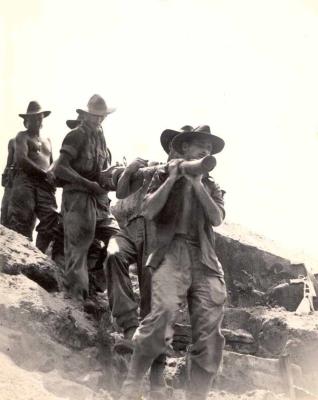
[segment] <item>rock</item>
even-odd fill
[[[186,365],[186,357],[169,357],[167,360],[166,364],[165,373],[165,379],[167,384],[176,389],[180,388],[184,388],[186,383],[187,378]]]
[[[222,333],[225,337],[226,341],[227,349],[229,349],[246,354],[246,353],[253,354],[256,352],[257,346],[253,337],[250,333],[243,329],[231,329],[223,328]],[[178,351],[185,351],[192,342],[192,338],[191,325],[187,324],[181,324],[177,323],[174,327],[175,330],[172,344],[174,349]]]
[[[0,373],[0,388],[1,400],[60,400],[64,399],[81,400],[113,400],[108,392],[103,390],[96,392],[85,385],[66,379],[56,369],[49,372],[41,372],[30,370],[25,370],[14,363],[10,357],[0,352],[1,375]]]
[[[53,339],[68,345],[70,347],[78,350],[95,345],[97,327],[93,321],[89,319],[81,310],[81,305],[71,300],[65,299],[62,293],[51,294],[47,292],[36,284],[36,283],[21,275],[15,276],[0,274],[0,285],[2,295],[0,299],[0,313],[2,321],[6,321],[6,326],[19,331],[23,328],[32,330],[36,329],[47,334]]]
[[[243,329],[232,330],[230,329],[222,328],[222,333],[225,337],[227,342],[235,342],[248,344],[252,344],[255,342],[253,337],[250,333]]]
[[[224,351],[223,370],[217,378],[215,385],[216,389],[237,393],[242,393],[256,389],[264,389],[276,393],[280,393],[284,392],[284,387],[279,365],[279,361],[275,359],[264,358]],[[302,386],[302,378],[301,369],[297,366],[293,364],[292,370],[294,382]]]
[[[274,357],[278,358],[282,353],[289,353],[292,362],[300,366],[303,372],[306,388],[313,391],[318,391],[318,365],[317,361],[318,357],[318,311],[313,315],[303,316],[299,316],[279,308],[269,309],[262,307],[245,309],[226,308],[223,323],[223,327],[231,329],[236,329],[240,328],[248,330],[253,336],[257,345],[257,350],[254,355],[265,357]]]
[[[250,309],[246,308],[226,307],[225,309],[222,327],[235,330],[236,329],[244,329],[250,332],[250,330],[248,330],[248,323],[251,316],[251,314]]]
[[[218,391],[216,390],[209,393],[209,395],[208,400],[216,399],[217,400],[273,400],[288,400],[286,399],[288,398],[283,395],[278,395],[273,393],[273,392],[266,390],[255,390],[247,392],[243,394],[237,395],[233,394],[223,391]]]
[[[12,275],[23,274],[36,282],[45,289],[50,292],[54,292],[59,291],[61,284],[61,271],[54,262],[34,246],[32,244],[28,239],[17,233],[0,225],[0,272]]]
[[[23,275],[9,275],[0,273],[0,322],[0,356],[4,355],[10,359],[20,371],[34,371],[45,384],[46,390],[57,397],[68,395],[71,400],[83,399],[87,400],[95,398],[100,390],[104,390],[112,384],[111,378],[112,373],[99,358],[100,353],[111,354],[111,342],[106,340],[101,342],[97,322],[82,311],[81,304],[64,298],[62,293],[49,293]],[[12,390],[15,391],[15,385],[12,380]],[[34,400],[39,400],[43,398],[33,396]],[[46,394],[42,394],[45,399]]]
[[[225,351],[224,356],[223,368],[212,387],[208,399],[215,399],[238,400],[247,399],[288,399],[282,394],[284,390],[283,381],[280,372],[278,360],[261,358],[248,355],[244,355]],[[168,358],[165,374],[165,378],[168,384],[172,386],[174,390],[186,388],[187,380],[187,365],[186,357],[179,357],[177,358]],[[301,383],[301,371],[299,367],[293,365],[292,368],[295,382]]]
[[[307,271],[305,265],[300,263],[294,264],[284,255],[284,251],[280,251],[272,242],[267,241],[259,235],[254,234],[232,224],[223,224],[218,230],[216,234],[216,252],[222,264],[224,269],[228,292],[228,303],[235,306],[239,306],[250,307],[260,305],[264,305],[264,294],[268,289],[288,280],[297,278],[301,274],[307,276]]]
[[[257,350],[257,345],[253,337],[250,333],[243,329],[238,329],[234,330],[223,328],[222,331],[223,335],[225,336],[226,342],[225,348],[228,350],[233,351],[244,354],[255,354]]]
[[[289,311],[295,311],[300,303],[303,297],[304,291],[304,285],[301,281],[300,283],[295,283],[291,284],[287,283],[283,283],[274,287],[269,289],[266,293],[266,303],[271,306],[280,306],[284,308]]]
[[[93,304],[86,304],[87,312],[83,312],[83,304],[64,298],[63,293],[58,293],[60,285],[60,271],[53,262],[35,248],[28,240],[0,226],[0,356],[2,375],[0,379],[0,400],[10,398],[23,399],[16,381],[24,382],[24,376],[30,383],[32,400],[57,400],[66,397],[70,400],[88,400],[111,399],[108,390],[117,390],[127,371],[129,358],[114,354],[113,349],[116,334],[107,301],[103,294],[97,294]],[[217,240],[223,250],[220,254],[225,260],[225,272],[230,295],[230,304],[253,306],[252,308],[227,308],[222,329],[226,339],[226,346],[230,351],[225,351],[223,372],[218,379],[216,388],[209,395],[209,399],[240,400],[253,398],[261,400],[282,399],[279,372],[277,372],[278,358],[283,352],[288,352],[292,361],[303,368],[305,381],[301,381],[299,368],[294,368],[295,380],[300,387],[296,394],[309,396],[302,387],[318,391],[317,355],[318,350],[317,315],[300,317],[279,308],[271,309],[255,305],[270,303],[274,305],[290,300],[286,291],[282,296],[280,286],[303,271],[304,265],[292,265],[288,259],[276,256],[256,244],[252,245],[229,236],[221,239],[219,235]],[[167,357],[166,379],[175,389],[175,400],[183,398],[179,393],[187,381],[185,350],[191,342],[191,330],[187,308],[184,304],[178,316],[173,345],[175,349],[171,353],[174,357]],[[139,292],[136,275],[131,267],[134,292],[138,300]],[[269,292],[273,296],[268,300]]]

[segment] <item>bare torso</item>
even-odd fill
[[[36,166],[42,170],[47,171],[52,163],[52,148],[50,139],[42,137],[38,135],[32,135],[27,131],[18,133],[16,144],[16,160],[19,165],[22,157],[26,157],[33,162]]]
[[[42,137],[38,134],[33,133],[29,131],[24,131],[17,134],[15,142],[15,160],[17,168],[32,176],[37,176],[48,180],[50,174],[48,170],[53,161],[52,154],[52,148],[50,140]]]
[[[52,162],[52,148],[50,139],[37,136],[38,137],[27,135],[28,157],[34,161],[41,169],[48,170]]]

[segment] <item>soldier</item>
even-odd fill
[[[120,353],[131,353],[133,349],[132,338],[139,324],[137,309],[138,305],[134,297],[129,272],[129,265],[136,263],[140,293],[140,311],[139,318],[143,319],[150,311],[151,305],[151,272],[145,265],[147,237],[150,233],[146,228],[145,221],[141,210],[142,202],[155,171],[162,166],[157,163],[150,163],[138,157],[126,167],[118,182],[116,194],[118,198],[123,199],[121,203],[125,208],[125,216],[119,214],[120,231],[110,239],[105,267],[106,281],[110,307],[118,325],[123,329],[124,338],[117,341],[115,345],[115,350]],[[163,374],[166,358],[165,354],[161,354],[153,362],[150,373],[150,389],[152,398],[165,387]],[[161,133],[160,141],[164,150],[168,155],[168,160],[180,156],[171,147],[172,140],[179,132],[168,129]],[[183,126],[182,132],[193,128],[189,126]]]
[[[140,290],[140,318],[144,318],[150,312],[150,271],[145,266],[145,246],[146,242],[145,223],[141,210],[142,201],[146,193],[150,182],[158,166],[148,167],[149,162],[138,157],[126,167],[117,184],[116,196],[120,199],[130,198],[116,203],[125,207],[125,216],[115,214],[122,228],[110,239],[105,269],[108,296],[112,314],[119,326],[124,330],[124,340],[119,340],[115,347],[118,351],[131,352],[133,347],[131,339],[139,324],[137,311],[138,305],[135,300],[129,275],[129,265],[136,263]],[[169,155],[168,160],[179,156],[171,147],[172,140],[179,132],[167,129],[161,133],[160,141],[164,151]],[[193,127],[185,126],[182,130],[190,129]]]
[[[48,116],[51,112],[42,110],[40,105],[35,101],[30,101],[26,114],[19,114],[23,119],[27,130],[18,133],[15,140],[15,157],[16,171],[11,194],[11,201],[9,205],[9,222],[10,228],[32,240],[32,233],[34,225],[34,218],[37,217],[40,221],[36,229],[38,233],[36,241],[36,245],[42,252],[46,251],[50,243],[54,238],[58,218],[53,175],[49,169],[53,160],[51,142],[49,138],[45,138],[39,133],[42,127],[43,119]]]
[[[110,236],[118,231],[118,226],[109,209],[109,201],[106,190],[99,183],[101,171],[107,168],[109,161],[107,157],[107,146],[101,124],[106,116],[115,110],[109,108],[102,97],[94,94],[89,101],[86,109],[76,109],[83,122],[76,128],[68,133],[64,139],[55,168],[56,177],[64,181],[62,199],[62,211],[64,231],[64,239],[65,261],[64,281],[65,287],[71,296],[79,300],[85,300],[89,293],[89,283],[87,259],[87,255],[94,238],[101,240],[107,245]]]
[[[89,274],[89,280],[90,284],[89,288],[90,294],[92,294],[97,291],[101,292],[105,292],[106,286],[105,277],[103,271],[103,262],[106,257],[108,242],[104,240],[100,240],[95,238],[92,243],[88,251],[87,261]],[[66,124],[70,129],[74,129],[78,127],[82,123],[83,119],[83,115],[79,113],[76,120],[67,120]],[[112,155],[109,148],[107,146],[107,165],[111,165],[112,161]],[[104,196],[105,205],[108,207],[109,203],[109,198],[106,192]]]
[[[87,260],[89,275],[89,291],[91,295],[97,291],[104,292],[106,287],[105,277],[103,271],[103,262],[106,256],[106,249],[105,245],[102,241],[95,238],[92,243],[88,251]],[[60,215],[59,222],[59,232],[53,244],[52,251],[52,258],[61,268],[65,269],[64,244],[64,236],[63,219]],[[71,119],[66,121],[66,126],[72,130],[79,127],[83,121],[83,115],[79,113],[77,119]],[[112,161],[112,157],[109,149],[107,146],[107,158],[110,165]],[[57,185],[61,187],[66,183],[61,180],[55,178]],[[106,192],[104,196],[106,205],[108,205],[109,200]],[[56,162],[52,169],[55,175]],[[88,308],[91,308],[91,302],[89,306]]]
[[[152,284],[151,311],[138,328],[134,336],[135,347],[131,360],[127,377],[122,388],[122,399],[138,399],[140,395],[142,378],[155,358],[165,352],[173,337],[173,327],[180,304],[187,300],[192,328],[193,345],[191,345],[189,387],[187,393],[188,399],[206,399],[209,388],[221,362],[224,343],[224,338],[221,333],[221,324],[226,293],[222,267],[216,256],[212,226],[220,225],[224,217],[224,206],[222,192],[212,179],[201,174],[189,175],[182,167],[182,160],[174,159],[168,163],[168,172],[157,171],[153,178],[144,201],[144,215],[153,226],[155,233],[150,239],[147,264],[152,270]],[[201,126],[189,132],[180,133],[172,140],[172,147],[187,160],[200,159],[208,155],[220,152],[224,146],[224,140],[211,134],[209,126]]]

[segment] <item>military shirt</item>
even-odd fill
[[[71,159],[70,166],[77,172],[86,179],[93,181],[99,181],[99,175],[102,170],[107,168],[110,162],[110,154],[107,148],[105,138],[102,129],[92,129],[87,123],[83,122],[80,126],[68,133],[64,139],[62,145],[60,152],[69,155]]]
[[[191,202],[191,225],[196,228],[195,231],[197,237],[197,241],[201,251],[201,262],[209,268],[213,270],[216,275],[220,276],[224,275],[222,267],[215,253],[215,238],[212,225],[208,223],[202,206],[194,196],[185,196],[184,188],[186,184],[186,178],[180,178],[174,185],[163,208],[153,220],[148,222],[147,227],[150,239],[148,245],[149,256],[146,264],[156,269],[160,264],[173,238],[176,233],[181,220],[185,202]],[[211,176],[206,176],[202,181],[205,188],[221,210],[224,218],[225,215],[223,193],[219,186],[215,182]],[[153,193],[163,184],[168,177],[168,173],[162,169],[156,172],[149,186],[148,193]],[[193,239],[190,234],[188,239]]]

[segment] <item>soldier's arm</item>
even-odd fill
[[[17,164],[17,166],[21,168],[26,172],[30,174],[40,176],[38,177],[46,178],[46,171],[38,166],[28,155],[28,146],[27,139],[26,135],[21,131],[16,137],[15,142],[15,157]]]
[[[117,188],[116,191],[116,197],[119,199],[124,199],[138,190],[142,185],[143,184],[143,180],[141,176],[134,178],[132,174],[125,174],[125,171],[120,178],[118,182]]]
[[[2,175],[1,184],[4,187],[10,187],[12,183],[12,177],[13,177],[12,173],[11,168],[14,164],[14,147],[15,139],[10,139],[8,143],[8,151],[7,162],[4,170]]]
[[[53,162],[53,157],[52,144],[50,139],[49,138],[47,139],[50,146],[50,166]]]
[[[159,213],[162,209],[166,203],[171,190],[175,183],[180,177],[179,168],[179,163],[183,160],[177,159],[173,159],[168,164],[168,172],[169,174],[166,180],[153,192],[151,193],[153,185],[150,184],[149,192],[145,197],[143,203],[142,211],[145,218],[150,219],[154,219]],[[156,174],[153,178],[156,179]]]
[[[72,168],[71,163],[72,157],[68,153],[62,152],[61,153],[57,161],[54,169],[54,173],[56,177],[62,180],[70,183],[74,183],[78,184],[91,192],[98,194],[104,194],[105,192],[97,182],[93,182],[87,179],[80,175],[77,171]]]
[[[8,143],[8,153],[6,167],[10,167],[14,162],[14,155],[15,139],[10,139]]]
[[[60,151],[60,155],[57,161],[54,169],[54,173],[56,177],[60,179],[69,183],[75,183],[81,186],[91,192],[95,194],[105,194],[105,190],[96,182],[93,182],[80,175],[72,166],[72,161],[77,159],[83,150],[82,148],[83,140],[85,140],[85,133],[79,128],[69,132],[64,139]]]
[[[213,226],[219,226],[223,222],[225,214],[224,209],[221,205],[217,198],[213,198],[212,193],[210,193],[204,185],[202,181],[202,174],[201,176],[191,177],[187,177],[192,183],[194,191],[202,206],[207,219]]]
[[[140,158],[137,158],[131,163],[126,167],[117,184],[116,197],[119,199],[123,199],[127,197],[133,193],[141,187],[143,183],[143,178],[142,174],[137,176],[136,177],[136,172],[141,168],[147,166],[147,161]]]

